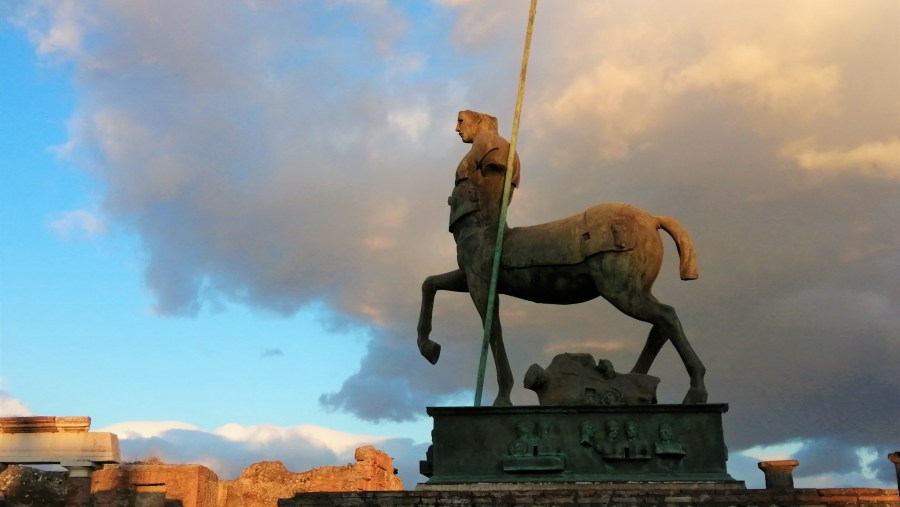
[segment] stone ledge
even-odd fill
[[[673,487],[667,490],[656,485],[652,487],[637,487],[645,485],[630,484],[630,489],[617,489],[585,488],[583,484],[574,484],[568,489],[560,488],[505,490],[427,491],[339,493],[306,493],[278,501],[278,507],[330,506],[335,507],[383,506],[404,507],[437,506],[445,505],[478,507],[523,505],[536,506],[601,506],[668,507],[679,505],[697,505],[707,507],[727,507],[756,505],[769,507],[814,506],[900,507],[900,497],[897,490],[886,490],[863,488],[840,489],[752,490],[736,488],[717,491]],[[483,486],[496,487],[495,483]]]
[[[71,433],[75,432],[79,433],[84,432],[88,432],[90,428],[91,418],[86,416],[54,417],[56,416],[30,416],[26,417],[0,417],[0,433],[8,433],[12,434],[23,433],[54,433],[58,432]]]
[[[467,484],[420,484],[416,485],[416,491],[461,492],[502,491],[570,491],[589,492],[632,491],[719,491],[746,490],[744,481],[680,482],[676,481],[662,482],[644,482],[610,481],[606,482],[543,483],[489,483]]]

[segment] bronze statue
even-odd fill
[[[706,403],[707,395],[704,380],[705,368],[688,342],[673,308],[658,301],[651,293],[651,288],[660,270],[663,258],[663,245],[657,229],[663,229],[674,239],[680,256],[680,276],[685,280],[698,278],[692,241],[676,219],[652,215],[628,204],[599,204],[571,217],[535,226],[506,229],[503,242],[502,262],[498,282],[498,293],[545,304],[570,304],[584,302],[602,296],[622,312],[653,326],[642,351],[631,372],[646,374],[663,345],[671,340],[685,365],[690,378],[690,387],[682,403]],[[435,293],[439,290],[469,293],[484,322],[487,305],[493,252],[496,241],[509,144],[498,132],[496,117],[472,111],[460,111],[456,129],[463,142],[473,145],[457,167],[454,188],[450,197],[450,230],[456,242],[459,269],[427,278],[423,283],[417,343],[421,354],[434,365],[439,359],[440,345],[429,339]],[[498,306],[495,301],[490,343],[498,380],[498,393],[493,406],[509,406],[513,377],[503,343]],[[512,190],[519,185],[519,160],[516,154],[512,175]]]

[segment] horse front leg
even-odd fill
[[[468,288],[465,273],[458,269],[453,271],[427,277],[422,285],[422,299],[417,330],[418,334],[417,343],[420,352],[431,364],[435,364],[439,358],[441,350],[441,346],[429,338],[432,327],[432,319],[434,300],[437,290],[444,290],[458,292],[467,292]]]
[[[499,316],[499,295],[495,295],[491,331],[489,342],[495,365],[498,385],[498,393],[492,406],[511,406],[511,393],[514,383],[514,379],[502,337],[502,328]],[[482,319],[483,326],[487,315],[487,305],[489,288],[487,283],[479,283],[483,280],[475,279],[469,285],[469,291],[475,305]]]

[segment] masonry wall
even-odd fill
[[[218,478],[211,470],[199,465],[139,464],[141,465],[109,465],[92,473],[92,489],[95,507],[118,507],[122,505],[133,505],[139,496],[163,496],[166,505],[189,506],[216,506]]]
[[[830,507],[858,506],[863,507],[900,507],[900,500],[897,490],[889,490],[862,488],[840,489],[746,490],[702,490],[673,487],[611,491],[574,484],[571,490],[457,491],[384,492],[360,493],[306,493],[278,501],[278,507],[372,507],[377,506],[400,507],[434,507],[438,506],[473,507],[503,506],[608,507],[670,507],[693,506],[716,507],[749,506],[770,507],[807,506]]]
[[[202,465],[174,465],[155,462],[105,465],[93,472],[90,478],[67,479],[65,472],[47,472],[24,466],[11,465],[5,469],[0,468],[0,507],[66,507],[74,500],[96,507],[162,506],[169,507],[275,507],[279,498],[289,498],[303,491],[347,491],[402,490],[403,486],[393,466],[393,458],[371,446],[365,446],[355,450],[356,463],[343,466],[327,466],[296,473],[288,471],[281,462],[261,462],[250,466],[234,481],[220,481],[215,473]],[[66,498],[76,492],[81,495],[81,499]]]

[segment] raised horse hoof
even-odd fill
[[[494,401],[492,406],[497,407],[505,407],[512,406],[509,396],[502,396],[498,395]]]
[[[440,356],[441,349],[441,345],[431,340],[427,340],[419,344],[419,349],[421,354],[432,364],[436,364]]]
[[[691,388],[686,395],[682,403],[683,404],[706,404],[708,395],[706,391],[701,389]]]

